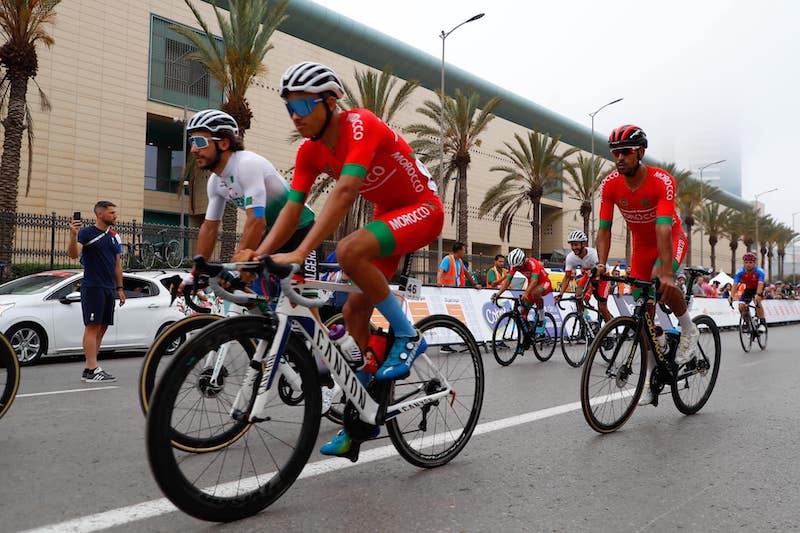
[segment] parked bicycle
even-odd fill
[[[753,343],[757,342],[761,350],[765,350],[767,346],[768,336],[768,327],[765,321],[761,321],[756,314],[757,308],[755,301],[751,300],[747,305],[746,313],[740,314],[738,332],[741,345],[744,351],[748,353],[751,351]]]
[[[501,315],[495,323],[492,335],[492,348],[495,359],[501,366],[508,366],[519,356],[523,355],[526,350],[532,348],[536,357],[541,361],[548,361],[553,353],[558,340],[558,329],[553,315],[548,312],[544,313],[545,319],[540,321],[538,315],[538,308],[534,305],[526,316],[523,311],[523,307],[518,297],[509,297],[501,296],[496,300],[507,300],[512,302],[512,308]],[[527,317],[531,316],[535,317],[532,321]],[[500,303],[494,302],[500,307]]]
[[[222,265],[196,265],[197,270],[214,276],[224,269],[246,268],[279,277],[282,288],[275,311],[263,316],[243,316],[224,319],[207,327],[181,347],[152,394],[147,424],[147,452],[153,474],[164,493],[177,507],[197,518],[224,523],[257,513],[280,497],[293,483],[306,464],[316,441],[320,422],[320,387],[312,353],[325,360],[334,381],[342,388],[348,400],[343,425],[354,440],[350,458],[357,459],[361,442],[370,440],[383,424],[401,457],[418,467],[438,467],[454,459],[467,443],[477,423],[483,401],[484,377],[480,351],[467,326],[447,315],[431,315],[416,324],[429,346],[418,358],[407,378],[392,382],[371,380],[363,385],[339,348],[328,336],[328,330],[314,319],[309,309],[324,302],[302,296],[299,291],[309,288],[350,292],[360,291],[353,285],[291,278],[298,265],[279,265],[266,258],[259,263],[237,263]],[[222,446],[213,452],[195,455],[173,447],[171,441],[179,433],[207,446],[215,441]],[[301,394],[286,394],[278,382],[278,366],[286,365],[298,376]],[[446,343],[468,345],[468,350],[444,354],[438,347]],[[230,342],[224,363],[213,354]],[[203,418],[202,434],[196,427]],[[256,343],[253,353],[246,347]]]
[[[162,267],[178,268],[184,259],[181,244],[177,239],[166,239],[167,229],[162,229],[157,232],[159,240],[152,242],[143,240],[140,242],[124,243],[126,250],[122,258],[123,270],[148,270],[153,268],[157,262]]]
[[[646,281],[627,276],[601,276],[604,280],[626,283],[641,291],[631,316],[617,316],[603,327],[592,344],[583,369],[581,384],[581,403],[584,416],[592,429],[601,433],[608,433],[619,429],[631,416],[645,387],[650,387],[653,394],[653,404],[657,405],[659,395],[666,385],[670,386],[673,400],[678,410],[685,414],[694,414],[706,404],[713,390],[719,370],[721,351],[719,330],[715,322],[707,315],[694,316],[693,320],[700,332],[697,355],[686,364],[676,365],[675,360],[681,333],[670,331],[666,333],[666,346],[662,347],[657,340],[657,328],[648,311],[648,306],[654,304],[659,279]],[[648,349],[655,353],[656,367],[652,370],[650,384],[645,382]],[[605,339],[611,339],[614,346],[607,361],[600,355]]]
[[[557,304],[560,309],[564,310],[563,302],[571,301],[575,302],[575,310],[569,313],[563,318],[561,326],[561,350],[567,363],[571,366],[576,368],[581,366],[586,359],[590,348],[601,327],[601,316],[598,309],[592,306],[581,297],[563,297]],[[601,354],[608,361],[607,352],[613,349],[613,340],[607,338],[600,348]],[[595,318],[589,313],[594,312]]]
[[[18,357],[7,339],[0,333],[0,419],[8,411],[16,396],[20,382],[20,369]]]

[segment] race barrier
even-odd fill
[[[490,298],[497,290],[485,289],[479,290],[468,288],[434,287],[424,286],[418,299],[405,301],[406,314],[413,323],[432,314],[446,314],[456,318],[468,326],[477,341],[490,341],[495,323],[502,314],[511,309],[511,301],[503,299],[498,301],[499,306],[491,302]],[[730,307],[726,298],[693,298],[690,315],[707,314],[721,327],[738,326],[739,314],[734,301],[734,308]],[[766,318],[768,323],[800,321],[800,300],[764,300],[763,304]],[[608,302],[609,310],[613,316],[630,315],[635,304],[631,295],[610,296]],[[564,317],[575,308],[573,302],[563,302],[564,311],[556,305],[552,293],[544,297],[546,311],[552,314],[559,329]],[[666,328],[678,324],[673,314],[667,315],[657,308],[656,323]],[[373,324],[388,330],[388,322],[376,309],[372,316]],[[507,290],[502,296],[518,296],[523,292],[518,290]],[[442,343],[451,342],[455,340],[445,338],[437,339],[428,334],[429,339]],[[592,297],[591,304],[596,307],[596,303]],[[397,286],[391,288],[396,291]]]

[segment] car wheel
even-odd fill
[[[47,350],[47,337],[44,331],[40,326],[30,323],[23,323],[14,326],[7,331],[6,336],[15,352],[21,365],[30,365],[40,360],[43,355]]]
[[[186,339],[185,335],[178,338],[164,349],[164,355],[174,355],[178,348],[184,343]],[[161,335],[164,332],[172,326],[175,322],[169,322],[162,325],[157,334],[155,339],[158,339]]]

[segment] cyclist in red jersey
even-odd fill
[[[519,272],[527,278],[526,288],[520,297],[520,301],[527,309],[523,315],[526,316],[530,307],[535,304],[537,308],[539,326],[536,333],[540,334],[544,332],[545,326],[545,310],[543,296],[552,292],[552,284],[543,264],[533,257],[527,258],[522,250],[518,248],[510,252],[507,259],[510,270],[496,292],[489,298],[495,303],[497,299],[510,285],[515,273]]]
[[[755,253],[748,252],[743,255],[743,266],[735,273],[733,286],[728,297],[730,303],[732,304],[734,296],[742,285],[744,290],[739,298],[738,308],[743,317],[747,312],[746,304],[755,299],[757,316],[762,323],[765,323],[763,307],[761,303],[763,296],[764,288],[765,272],[759,267],[757,267],[757,257]]]
[[[674,177],[661,168],[644,166],[641,162],[648,144],[645,132],[635,125],[624,125],[612,131],[609,137],[609,145],[617,168],[602,180],[600,187],[601,200],[596,244],[599,260],[597,272],[598,276],[604,274],[609,252],[614,206],[618,207],[632,235],[632,257],[630,275],[640,279],[649,279],[657,276],[660,281],[661,302],[668,304],[678,319],[682,332],[676,363],[680,365],[687,363],[695,356],[700,333],[689,315],[684,296],[674,282],[674,274],[685,257],[687,240],[675,209],[676,184]],[[639,404],[652,403],[650,387],[646,387]],[[647,383],[653,364],[651,360],[646,371]],[[654,315],[654,308],[649,311]]]
[[[406,377],[416,357],[426,350],[426,342],[407,318],[398,300],[389,290],[388,280],[395,274],[401,257],[433,242],[441,232],[444,220],[443,206],[430,175],[405,141],[372,113],[366,109],[337,110],[338,100],[344,96],[343,86],[332,69],[317,63],[305,62],[290,67],[281,78],[281,94],[297,131],[305,138],[297,153],[294,174],[287,202],[270,232],[255,252],[256,255],[275,252],[295,230],[307,195],[316,178],[323,173],[335,178],[336,184],[312,229],[294,252],[272,256],[276,262],[301,264],[340,224],[359,194],[375,204],[374,220],[337,243],[336,256],[343,270],[363,292],[350,295],[343,309],[347,329],[364,353],[367,347],[370,332],[369,318],[376,307],[390,323],[396,339],[384,363],[374,376],[378,380],[392,380]],[[351,447],[350,437],[343,431],[319,450],[326,455],[345,455]]]

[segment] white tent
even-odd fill
[[[719,280],[720,288],[724,287],[728,283],[733,284],[734,279],[723,271],[720,271],[720,273],[713,277],[710,281],[712,283]]]

